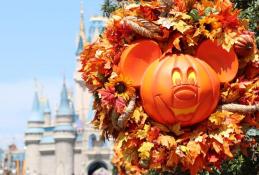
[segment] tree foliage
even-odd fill
[[[257,46],[258,48],[259,44],[259,0],[234,0],[236,8],[242,9],[241,10],[240,17],[249,20],[249,26],[250,30],[254,31],[256,36]]]

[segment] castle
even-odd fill
[[[91,18],[91,26],[89,30],[89,37],[86,39],[84,20],[84,12],[81,4],[80,17],[80,31],[78,37],[78,44],[76,52],[76,68],[74,76],[75,84],[75,95],[73,98],[68,91],[65,81],[64,81],[60,97],[60,102],[54,118],[52,116],[50,106],[47,100],[39,96],[37,90],[35,93],[31,115],[28,120],[27,128],[25,132],[25,167],[26,175],[86,175],[96,167],[101,167],[110,171],[112,167],[110,162],[112,154],[112,143],[103,141],[99,139],[99,132],[91,127],[90,121],[93,118],[94,112],[91,108],[91,104],[94,99],[85,86],[80,73],[78,71],[81,67],[79,58],[84,46],[88,42],[95,41],[103,29],[105,19],[101,17],[95,17]]]

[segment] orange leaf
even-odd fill
[[[211,143],[213,144],[212,145],[213,149],[217,152],[215,153],[220,153],[222,150],[222,146],[219,142],[215,141]]]
[[[233,155],[230,150],[229,144],[225,141],[223,144],[224,152],[225,154],[231,158],[233,157]]]
[[[232,115],[228,117],[227,116],[225,123],[228,124],[237,124],[241,122],[245,117],[244,115],[236,114],[236,113]]]
[[[194,163],[193,166],[190,167],[190,171],[191,175],[197,175],[199,171],[203,169],[204,165],[204,161],[202,157],[200,156],[196,158]]]
[[[179,158],[177,154],[176,155],[175,151],[171,151],[169,155],[169,158],[166,164],[167,167],[172,167],[172,168],[177,166],[179,162]]]

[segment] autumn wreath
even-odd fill
[[[88,89],[93,93],[94,99],[93,109],[95,110],[95,116],[92,122],[95,127],[101,130],[103,138],[114,138],[114,155],[113,162],[120,174],[132,175],[145,174],[151,169],[160,172],[175,172],[179,168],[194,175],[201,171],[206,170],[210,171],[211,167],[219,168],[224,160],[233,158],[234,154],[240,149],[246,155],[246,150],[256,141],[244,139],[246,132],[250,129],[259,127],[258,123],[259,115],[258,111],[259,93],[259,59],[253,33],[247,30],[248,21],[238,18],[239,11],[233,8],[233,4],[228,0],[217,0],[213,1],[207,0],[155,0],[138,2],[132,1],[124,3],[122,7],[116,10],[109,19],[105,31],[95,43],[86,46],[81,54],[82,70],[82,75]],[[143,105],[143,94],[138,85],[140,77],[128,76],[129,71],[123,71],[124,67],[128,70],[132,69],[132,74],[137,75],[134,68],[143,63],[133,61],[134,65],[121,66],[125,55],[131,64],[135,52],[129,56],[130,48],[138,42],[147,42],[160,50],[165,59],[174,59],[185,60],[186,54],[191,63],[195,58],[197,51],[204,42],[213,43],[228,53],[233,52],[238,58],[236,71],[223,76],[229,81],[220,81],[219,97],[210,115],[198,122],[177,122],[166,119],[164,123],[159,120],[160,116],[153,117],[151,109]],[[203,47],[203,52],[213,52],[212,47]],[[180,75],[176,73],[172,79],[177,85],[177,79]],[[220,59],[224,61],[229,57],[212,57],[216,60]],[[190,73],[190,82],[196,77]],[[203,108],[208,108],[208,104],[204,104]],[[151,48],[148,52],[155,52]],[[189,94],[188,98],[193,97]],[[142,52],[141,48],[138,52]]]

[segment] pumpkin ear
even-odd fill
[[[233,49],[232,49],[228,52],[219,45],[217,45],[217,43],[210,40],[205,40],[207,41],[202,42],[198,48],[195,56],[204,61],[208,64],[215,70],[218,75],[220,82],[228,82],[235,78],[236,75],[238,70],[238,59]]]
[[[132,80],[134,86],[140,86],[142,78],[146,69],[154,60],[159,59],[159,58],[162,54],[161,50],[159,46],[155,41],[149,40],[141,40],[139,41],[134,43],[130,45],[123,51],[119,64],[119,68],[123,75],[127,77],[131,80]]]

